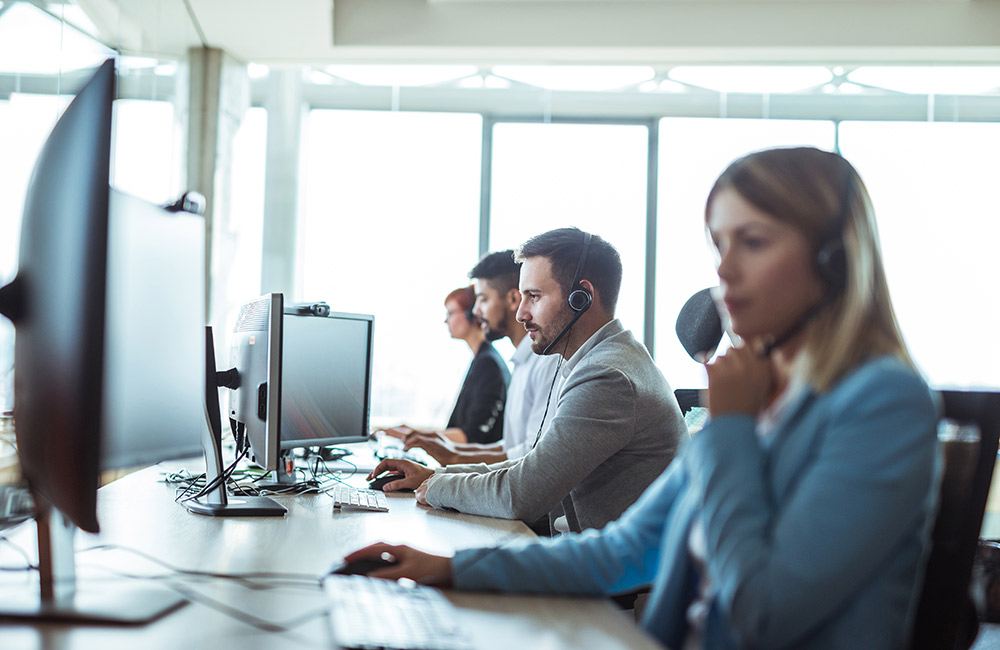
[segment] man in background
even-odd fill
[[[434,432],[414,432],[404,437],[405,449],[421,448],[442,465],[497,462],[518,459],[526,454],[534,438],[542,428],[551,386],[556,377],[557,356],[541,356],[533,353],[526,329],[517,320],[517,310],[522,297],[518,288],[520,264],[514,261],[514,251],[510,249],[486,254],[469,273],[476,295],[474,314],[482,322],[487,341],[495,341],[507,336],[516,349],[511,361],[513,367],[504,410],[504,433],[501,442],[492,444],[456,443]]]
[[[449,508],[468,513],[533,522],[547,515],[552,532],[564,532],[554,524],[564,515],[569,532],[601,527],[618,518],[665,469],[688,432],[671,389],[642,344],[614,317],[622,276],[621,256],[607,241],[574,228],[563,228],[538,235],[521,246],[516,259],[522,262],[519,284],[521,299],[516,319],[525,325],[535,354],[559,356],[561,384],[552,419],[530,443],[530,448],[523,458],[491,464],[448,466],[435,471],[405,460],[384,460],[372,474],[373,478],[390,469],[406,476],[386,484],[385,491],[414,487],[418,501],[436,508]]]

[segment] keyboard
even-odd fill
[[[417,650],[471,650],[473,646],[468,636],[457,622],[457,610],[438,590],[406,580],[397,582],[354,575],[328,575],[324,581],[324,589],[331,606],[329,620],[332,635],[338,645],[348,649]]]
[[[384,512],[388,512],[388,500],[383,492],[367,489],[356,488],[346,485],[338,484],[326,492],[333,498],[333,508],[349,507],[367,510]]]

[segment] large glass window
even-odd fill
[[[23,202],[34,164],[40,149],[69,99],[55,96],[12,94],[8,100],[0,102],[0,201],[0,287],[10,281],[16,275]],[[13,390],[12,381],[14,328],[6,318],[0,316],[0,411],[12,407]]]
[[[623,281],[616,314],[640,341],[644,337],[644,319],[646,202],[646,174],[649,130],[642,125],[498,123],[494,126],[493,143],[490,250],[516,248],[531,236],[559,227],[574,226],[599,235],[617,248],[623,260]]]
[[[117,189],[154,203],[165,204],[178,198],[181,190],[182,155],[184,142],[180,124],[176,119],[172,103],[165,101],[133,100],[120,99],[115,102],[115,133],[112,178],[112,185]]]
[[[233,139],[231,178],[231,190],[228,194],[228,208],[216,220],[214,229],[212,282],[213,286],[213,305],[222,308],[213,310],[214,325],[223,327],[226,337],[215,336],[217,348],[221,341],[227,341],[243,304],[261,294],[261,283],[267,119],[267,111],[263,108],[251,108],[246,113]]]
[[[705,231],[704,220],[705,200],[716,178],[733,159],[751,151],[775,146],[812,145],[832,151],[835,141],[834,123],[826,121],[811,121],[687,118],[667,118],[660,121],[656,309],[657,315],[655,345],[657,363],[673,388],[699,388],[708,385],[704,369],[685,352],[676,335],[675,326],[677,315],[687,299],[699,290],[718,284],[713,254]]]
[[[947,385],[1000,387],[1000,349],[989,339],[1000,327],[1000,305],[995,296],[995,283],[1000,274],[1000,258],[996,253],[996,242],[1000,240],[1000,208],[996,196],[996,182],[1000,175],[1000,123],[843,122],[840,128],[840,147],[845,156],[855,164],[866,183],[874,203],[890,290],[903,333],[919,366],[934,385]]]
[[[467,273],[478,260],[479,200],[482,119],[479,115],[436,113],[372,112],[314,110],[309,114],[304,134],[300,214],[299,299],[328,301],[334,310],[375,314],[375,348],[372,423],[393,424],[403,420],[415,426],[445,426],[472,355],[464,342],[450,340],[444,323],[444,299],[451,290],[469,284]]]

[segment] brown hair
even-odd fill
[[[789,224],[801,231],[817,252],[830,237],[839,237],[843,246],[843,288],[829,289],[826,303],[807,329],[798,370],[817,390],[825,391],[848,372],[870,358],[881,355],[892,355],[914,367],[901,335],[891,302],[884,271],[872,205],[863,181],[851,164],[839,155],[809,147],[770,149],[751,153],[731,163],[717,180],[709,195],[706,206],[706,221],[712,201],[723,190],[731,189],[757,208],[778,220]]]

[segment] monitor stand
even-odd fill
[[[276,492],[289,491],[299,482],[295,475],[294,459],[291,450],[283,450],[279,453],[278,462],[278,469],[268,472],[260,479],[256,480],[254,484],[258,488]]]
[[[138,625],[148,623],[186,604],[186,598],[164,585],[125,577],[76,580],[73,538],[77,528],[60,512],[47,504],[36,494],[36,503],[41,504],[36,515],[39,567],[37,578],[30,582],[6,583],[0,585],[0,618],[126,625]]]
[[[206,465],[206,485],[219,484],[201,498],[184,501],[184,505],[190,512],[210,516],[284,516],[288,509],[269,497],[229,496],[226,490],[225,481],[220,478],[223,472],[221,441],[221,412],[219,406],[218,388],[226,373],[216,373],[214,342],[211,327],[206,327],[206,415],[209,427],[203,431],[202,442]]]

